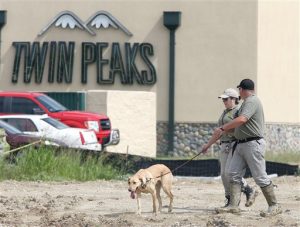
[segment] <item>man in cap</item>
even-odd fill
[[[227,174],[225,173],[229,172],[226,170],[229,166],[232,156],[232,152],[231,152],[236,140],[234,136],[233,130],[227,132],[222,134],[220,138],[212,136],[209,140],[208,143],[203,146],[201,152],[206,153],[209,147],[213,144],[219,139],[221,147],[219,157],[221,177],[224,188],[225,194],[225,207],[229,206],[230,202],[230,183]],[[219,118],[218,122],[218,126],[220,127],[229,122],[233,120],[236,116],[238,112],[239,108],[239,95],[237,91],[232,88],[228,88],[217,98],[221,99],[225,107],[224,111],[222,113]],[[241,187],[242,187],[242,191],[246,196],[246,201],[245,206],[247,207],[251,206],[254,202],[257,195],[258,195],[258,191],[248,185],[244,178],[242,178]]]
[[[240,212],[239,205],[241,193],[241,185],[243,172],[248,165],[253,178],[258,186],[260,186],[269,206],[267,212],[261,212],[261,216],[265,216],[276,215],[283,212],[277,202],[274,191],[273,185],[266,172],[266,166],[264,157],[265,149],[265,141],[263,137],[264,129],[264,114],[262,105],[259,99],[254,93],[254,82],[249,79],[243,79],[237,87],[239,89],[240,97],[244,100],[238,112],[238,116],[233,120],[214,130],[214,136],[219,137],[224,133],[234,129],[234,135],[237,140],[235,149],[233,147],[233,154],[230,165],[228,169],[228,174],[230,181],[230,205],[224,208],[217,209],[217,212],[225,212],[236,213]]]

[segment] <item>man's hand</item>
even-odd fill
[[[207,144],[205,144],[202,148],[201,153],[205,153],[203,154],[207,153],[208,149],[210,146]]]
[[[224,131],[224,130],[221,129],[223,128],[216,128],[214,131],[213,135],[211,136],[215,138],[220,138]]]
[[[201,152],[201,153],[205,153],[203,154],[207,153],[208,150],[210,146],[216,142],[221,136],[224,131],[225,130],[223,130],[220,128],[216,128],[214,131],[214,132],[207,144],[203,145]]]

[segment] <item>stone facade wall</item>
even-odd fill
[[[296,151],[300,153],[300,125],[294,124],[266,124],[266,131],[265,136],[267,143],[267,150],[270,151]]]
[[[175,123],[174,142],[174,151],[171,155],[168,151],[168,146],[167,135],[168,131],[167,122],[157,122],[157,156],[189,157],[193,156],[198,153],[201,148],[209,139],[212,133],[214,128],[217,127],[216,123]],[[300,124],[266,124],[265,132],[265,136],[267,143],[267,150],[275,152],[291,151],[300,152]],[[215,144],[209,149],[213,153],[220,150],[219,144]]]

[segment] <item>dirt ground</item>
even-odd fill
[[[286,176],[272,178],[274,184],[278,185],[276,192],[279,201],[283,209],[283,214],[270,218],[261,218],[258,211],[267,209],[267,204],[261,192],[258,197],[255,204],[249,208],[244,206],[245,199],[243,195],[241,203],[242,213],[238,215],[230,214],[216,214],[214,208],[223,205],[224,198],[222,185],[220,179],[204,178],[187,178],[177,177],[174,182],[173,192],[175,196],[173,213],[167,213],[167,198],[162,191],[163,211],[155,217],[152,213],[151,198],[149,194],[142,194],[142,216],[136,215],[137,205],[135,200],[131,199],[127,187],[127,181],[102,181],[79,183],[81,182],[27,182],[5,181],[0,183],[0,226],[119,226],[171,226],[175,227],[186,226],[300,226],[300,177]],[[248,181],[253,185],[251,177]]]

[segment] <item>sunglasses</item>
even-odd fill
[[[223,103],[224,102],[228,100],[230,98],[222,98]]]

